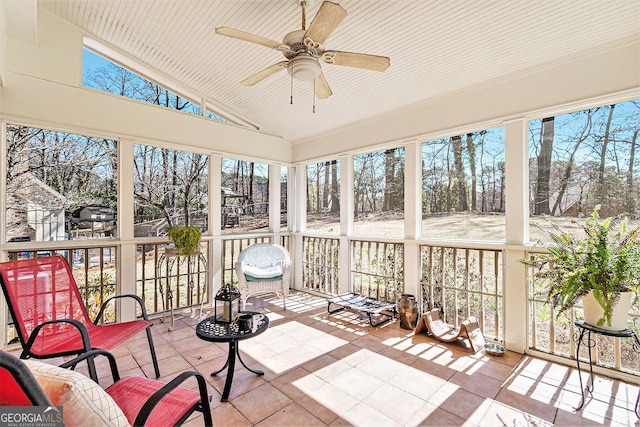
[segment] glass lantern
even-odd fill
[[[238,287],[225,283],[217,293],[215,297],[214,315],[217,322],[229,323],[233,322],[237,314],[240,310],[240,293]]]

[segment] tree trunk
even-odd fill
[[[554,130],[554,117],[551,117],[542,119],[540,152],[537,158],[537,183],[535,197],[535,204],[534,215],[540,215],[549,214],[550,183],[551,161],[553,148]]]
[[[462,154],[462,145],[461,136],[458,135],[451,138],[451,144],[453,149],[455,174],[457,185],[458,211],[464,212],[468,211],[468,206],[466,192],[466,186]]]
[[[466,140],[466,146],[469,157],[470,166],[471,172],[471,210],[475,212],[477,207],[477,178],[475,156],[475,146],[473,140],[473,134],[468,132]]]
[[[607,193],[607,189],[605,187],[605,172],[606,154],[609,142],[610,142],[610,131],[615,105],[616,104],[611,105],[605,128],[605,131],[601,148],[599,169],[598,170],[598,188],[599,202],[601,203],[605,201]]]
[[[451,212],[452,203],[451,198],[451,190],[452,184],[451,175],[450,158],[449,154],[450,152],[450,148],[451,144],[449,144],[447,150],[446,158],[447,178],[447,182],[446,195],[445,204],[446,212],[449,213]]]
[[[254,201],[253,197],[254,191],[253,192],[254,182],[254,174],[255,166],[254,162],[249,162],[249,170],[248,193],[248,201],[249,213],[252,214],[254,213]]]
[[[331,162],[331,212],[335,213],[340,211],[339,188],[338,183],[338,165],[336,160]]]
[[[320,213],[321,211],[321,201],[322,203],[321,195],[320,176],[322,164],[317,164],[316,167],[316,213]]]
[[[323,195],[322,206],[323,210],[329,207],[330,199],[330,172],[331,162],[325,162],[324,167],[324,175],[323,186],[322,197]]]
[[[176,189],[178,188],[177,184],[178,180],[177,161],[177,151],[173,151],[173,155],[171,173],[171,181],[172,185],[171,192],[171,205],[173,209],[172,215],[178,220],[177,211]],[[188,216],[188,212],[184,212],[185,218]]]
[[[635,212],[635,198],[633,192],[633,184],[634,180],[633,175],[633,170],[635,158],[635,153],[637,141],[638,134],[640,130],[636,129],[633,135],[631,143],[629,163],[626,182],[627,187],[625,197],[626,200],[625,209],[628,214]]]
[[[312,206],[309,188],[309,181],[310,183],[308,172],[308,166],[307,168],[306,193],[307,213],[313,212],[312,211]]]
[[[395,174],[395,149],[386,149],[385,152],[385,173],[384,196],[382,211],[390,211],[394,209],[393,202],[393,190]]]
[[[168,149],[162,149],[161,151],[163,167],[163,183],[164,191],[163,189],[164,199],[164,208],[163,210],[167,218],[169,227],[170,226],[174,225],[171,217],[168,213],[171,209],[171,203],[170,190],[168,184],[170,182],[169,177],[169,166]]]

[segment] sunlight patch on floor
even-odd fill
[[[326,300],[318,298],[314,296],[301,293],[297,293],[295,294],[290,294],[286,299],[286,309],[298,313],[303,313],[327,306]],[[284,308],[284,304],[282,298],[276,296],[269,298],[265,298],[265,301],[272,305],[282,308]]]
[[[330,409],[341,418],[354,425],[400,425],[420,422],[420,417],[427,418],[437,407],[427,401],[435,395],[440,399],[445,399],[456,391],[458,387],[439,378],[369,350],[362,349],[293,382],[296,387],[323,406]],[[389,403],[392,397],[393,404]]]
[[[314,328],[295,321],[291,321],[271,327],[263,333],[250,340],[242,341],[242,351],[261,363],[259,364],[277,374],[279,374],[325,354],[347,343],[346,341]]]
[[[552,426],[553,424],[545,420],[491,399],[487,398],[484,401],[467,420],[471,425],[492,425],[515,426]]]

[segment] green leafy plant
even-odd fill
[[[199,227],[193,226],[186,226],[182,227],[175,226],[168,228],[168,236],[178,250],[181,255],[190,255],[198,251],[201,238],[201,231]]]
[[[590,217],[582,227],[586,237],[581,237],[570,231],[564,230],[556,224],[551,223],[552,229],[540,228],[548,234],[553,241],[547,247],[549,254],[536,254],[519,261],[532,267],[532,277],[542,280],[543,291],[546,295],[547,302],[552,302],[559,315],[572,307],[584,296],[593,290],[593,295],[602,308],[605,315],[598,321],[598,326],[602,326],[605,322],[610,326],[613,308],[619,300],[621,292],[631,291],[637,292],[640,279],[640,225],[629,230],[627,226],[627,218],[620,216],[599,220],[600,205],[597,205]]]

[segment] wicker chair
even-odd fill
[[[238,285],[241,295],[243,310],[249,297],[256,294],[269,293],[275,293],[283,299],[283,305],[286,310],[286,300],[289,290],[291,263],[288,251],[280,245],[269,243],[256,243],[242,250],[235,265],[238,278]]]

